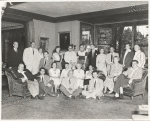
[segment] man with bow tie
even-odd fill
[[[23,62],[22,59],[22,53],[18,48],[18,43],[19,42],[15,41],[13,43],[13,48],[9,50],[8,55],[8,67],[11,68],[18,67],[19,64]]]

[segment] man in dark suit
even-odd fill
[[[26,69],[25,71],[24,68],[24,64],[20,63],[18,67],[18,69],[14,70],[14,72],[13,73],[16,78],[23,83],[27,83],[28,88],[32,96],[31,98],[33,99],[38,98],[42,100],[45,99],[43,97],[39,95],[39,85],[38,80],[37,82],[35,75],[34,77],[30,71]]]
[[[53,61],[49,56],[49,52],[47,51],[45,51],[44,54],[44,58],[43,58],[40,60],[39,69],[43,67],[48,70],[51,68],[51,65]]]
[[[23,62],[22,59],[22,53],[18,48],[18,42],[14,41],[13,43],[13,47],[10,51],[9,49],[8,56],[8,66],[9,68],[18,67],[19,64]]]
[[[130,45],[128,42],[125,46],[126,51],[125,51],[121,60],[121,64],[123,64],[123,71],[127,70],[128,67],[131,67],[131,64],[134,56],[134,52],[132,50],[131,52]]]
[[[96,67],[96,58],[99,53],[95,48],[95,45],[92,44],[91,47],[91,51],[89,53],[88,57],[89,61],[89,65],[92,65],[95,69]]]

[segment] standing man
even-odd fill
[[[107,54],[106,57],[107,71],[107,75],[111,75],[110,74],[111,65],[113,64],[113,60],[115,56],[118,56],[119,58],[119,54],[115,52],[114,51],[114,47],[110,47],[110,53]]]
[[[134,52],[132,50],[131,52],[130,45],[128,42],[125,46],[126,51],[125,52],[123,55],[123,58],[121,59],[121,63],[123,66],[123,71],[124,71],[129,67],[131,67],[131,64],[134,56]]]
[[[44,58],[43,58],[40,60],[39,69],[42,67],[46,69],[47,69],[48,72],[51,67],[51,65],[53,61],[50,57],[49,54],[48,50],[47,52],[46,50],[44,53]]]
[[[73,48],[70,44],[68,48],[69,51],[65,52],[64,58],[65,62],[69,63],[69,67],[71,68],[74,67],[77,62],[77,56],[75,52],[74,50],[73,52]]]
[[[135,53],[133,60],[137,60],[138,62],[138,66],[142,68],[144,68],[145,62],[145,54],[140,50],[140,46],[136,44],[134,47]]]
[[[18,48],[18,42],[14,41],[13,43],[13,47],[10,51],[9,49],[8,56],[8,66],[9,68],[18,67],[19,64],[22,63],[22,54],[20,50]]]
[[[38,55],[39,57],[38,51],[35,47],[35,42],[33,41],[30,43],[31,47],[25,49],[23,53],[23,60],[25,64],[27,69],[30,71],[32,71],[30,72],[34,75],[38,73],[39,62],[37,61],[38,59]]]
[[[88,57],[89,61],[89,65],[92,65],[95,69],[96,67],[96,58],[99,53],[96,49],[95,51],[95,45],[92,44],[91,47],[91,51],[89,53]]]

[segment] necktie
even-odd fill
[[[44,67],[46,64],[46,58],[45,60]]]
[[[70,78],[69,80],[69,84],[71,84]]]
[[[113,62],[113,54],[111,54],[111,62]]]
[[[94,88],[96,88],[96,81],[95,79]]]
[[[33,50],[33,56],[34,54],[34,48]]]
[[[44,80],[42,75],[42,77],[42,83]]]
[[[94,56],[94,50],[92,50],[92,59]]]

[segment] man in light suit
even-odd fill
[[[49,76],[44,73],[46,73],[46,69],[42,67],[41,69],[40,67],[39,73],[40,71],[40,76],[39,74],[37,79],[39,82],[39,86],[40,92],[39,93],[43,95],[46,94],[50,95],[48,96],[56,97],[59,95],[54,93],[53,92],[54,84],[53,80],[50,80]]]
[[[39,53],[37,49],[35,47],[35,42],[33,41],[30,43],[31,47],[25,49],[23,53],[23,62],[25,63],[26,67],[33,75],[37,74],[39,69],[38,68],[39,65],[37,64],[39,64],[37,60],[38,60],[38,58],[39,54],[37,53]]]
[[[119,54],[115,52],[114,51],[114,47],[110,47],[110,53],[107,54],[106,57],[107,71],[107,75],[111,75],[110,74],[111,65],[113,64],[113,58],[116,56],[120,57],[119,56]]]
[[[128,70],[123,72],[116,80],[114,87],[115,96],[114,99],[123,99],[123,87],[125,86],[129,86],[130,84],[132,88],[132,84],[136,83],[134,82],[138,80],[139,81],[138,79],[141,79],[142,77],[142,68],[140,67],[138,67],[138,62],[137,60],[133,60],[132,63],[132,67],[128,68]],[[120,92],[120,97],[119,95]]]
[[[99,78],[98,77],[98,72],[97,71],[93,71],[92,73],[93,77],[94,78],[90,80],[89,85],[89,90],[87,91],[83,90],[85,91],[82,91],[82,95],[85,96],[86,100],[88,98],[100,99],[100,98],[103,94],[103,80]]]
[[[131,65],[134,55],[134,53],[132,50],[131,52],[130,45],[128,42],[125,46],[126,51],[125,52],[123,55],[123,58],[121,59],[121,63],[123,66],[123,71],[126,71],[127,68],[132,66]]]
[[[44,67],[46,70],[47,68],[47,72],[51,67],[51,65],[53,61],[49,56],[49,52],[47,51],[45,51],[44,54],[44,58],[43,58],[40,60],[39,69],[42,67]]]

